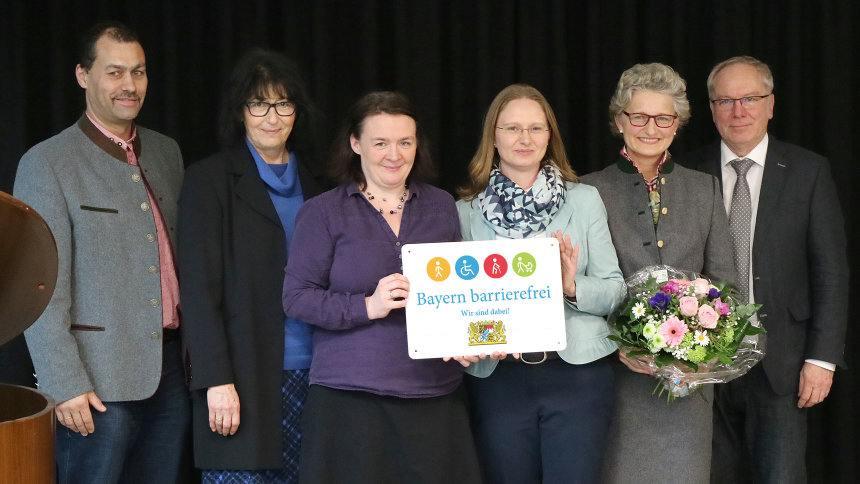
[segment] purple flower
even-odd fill
[[[708,300],[713,300],[720,297],[722,293],[721,292],[721,291],[715,288],[711,288],[708,293],[707,296]]]
[[[662,292],[658,292],[649,300],[649,304],[654,307],[661,312],[665,312],[669,305],[671,298],[668,294]]]

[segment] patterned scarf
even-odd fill
[[[496,233],[509,238],[519,239],[529,237],[532,233],[545,231],[553,216],[564,202],[566,191],[563,179],[560,172],[551,162],[540,170],[532,187],[526,191],[504,175],[497,167],[492,169],[487,189],[477,197],[483,214]]]

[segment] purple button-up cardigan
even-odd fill
[[[287,315],[314,325],[313,358],[310,371],[310,383],[339,389],[367,391],[376,394],[403,397],[430,397],[448,394],[457,388],[462,378],[462,368],[455,361],[443,362],[439,359],[412,360],[408,355],[404,308],[394,310],[385,318],[369,321],[364,299],[373,293],[379,280],[389,274],[402,272],[401,246],[408,243],[448,242],[460,240],[459,222],[453,198],[446,192],[425,184],[413,183],[409,187],[411,194],[404,206],[399,236],[395,235],[385,220],[362,195],[355,184],[347,184],[308,200],[298,214],[284,283],[283,302]]]

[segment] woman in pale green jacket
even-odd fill
[[[559,240],[567,335],[565,350],[517,355],[495,353],[488,358],[457,358],[468,367],[473,423],[479,453],[487,480],[494,483],[596,482],[613,407],[614,379],[607,357],[617,349],[606,337],[609,333],[605,317],[624,296],[624,283],[608,228],[605,208],[595,188],[579,184],[566,156],[553,111],[541,93],[528,85],[511,85],[500,92],[493,101],[485,119],[482,140],[469,166],[470,183],[460,191],[458,206],[463,240],[485,240],[552,236]]]

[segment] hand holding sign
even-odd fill
[[[576,287],[575,278],[578,261],[579,245],[573,247],[571,241],[570,235],[563,235],[561,229],[551,235],[559,242],[562,276],[562,282],[563,292],[565,296],[572,298],[576,298]]]
[[[381,278],[373,294],[365,299],[368,318],[372,320],[386,317],[392,309],[403,308],[407,303],[406,299],[409,293],[409,281],[403,274],[395,273]]]

